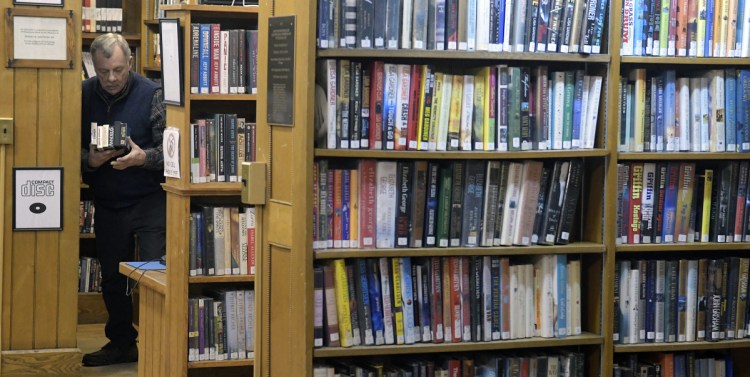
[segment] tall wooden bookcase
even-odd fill
[[[210,375],[233,376],[247,376],[253,374],[254,359],[188,362],[188,298],[212,288],[249,289],[259,289],[254,277],[261,275],[262,266],[256,269],[256,275],[204,276],[189,276],[189,241],[191,204],[202,203],[224,203],[235,206],[240,206],[241,183],[205,183],[195,184],[190,182],[190,123],[205,114],[233,112],[250,120],[255,119],[255,94],[190,94],[190,52],[191,48],[190,23],[219,23],[224,28],[253,28],[257,23],[259,10],[257,6],[241,7],[194,5],[164,5],[165,17],[178,19],[182,37],[183,60],[181,67],[184,73],[184,102],[183,106],[167,105],[167,127],[177,127],[181,136],[179,145],[181,178],[168,178],[163,186],[167,194],[167,279],[166,308],[167,338],[172,341],[167,353],[168,372],[170,376],[206,376]],[[256,216],[257,232],[262,231],[262,212]],[[256,355],[258,355],[257,339],[260,334],[256,331]]]

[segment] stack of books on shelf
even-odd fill
[[[646,1],[624,0],[622,12],[622,38],[621,55],[649,56],[714,57],[750,57],[750,25],[747,20],[750,15],[750,3],[745,1],[697,0],[652,0]]]
[[[585,74],[584,70],[550,71],[547,66],[527,67],[501,65],[476,68],[462,73],[429,65],[390,64],[382,61],[366,62],[328,59],[319,61],[317,78],[319,87],[317,102],[326,104],[324,113],[317,121],[318,147],[332,149],[370,149],[436,151],[496,151],[594,149],[602,83],[602,77]]]
[[[79,234],[90,234],[94,233],[94,215],[95,209],[93,200],[81,200],[80,203],[79,226]]]
[[[617,244],[656,244],[704,242],[730,243],[750,241],[750,212],[747,208],[749,161],[730,161],[701,164],[698,168],[694,162],[665,161],[661,162],[633,162],[618,164],[617,229]]]
[[[106,33],[110,32],[117,33],[121,33],[123,24],[123,0],[82,0],[82,6],[81,10],[82,18],[82,31],[93,33]]]
[[[190,125],[190,152],[191,170],[190,178],[192,183],[225,182],[240,182],[240,172],[239,167],[242,162],[255,161],[255,150],[256,122],[246,122],[245,117],[240,117],[236,114],[213,114],[213,116],[194,120]]]
[[[254,358],[254,331],[255,313],[254,289],[244,290],[221,289],[209,292],[204,296],[189,298],[188,303],[188,361],[229,360]]]
[[[251,275],[255,275],[255,267],[256,209],[252,207],[225,207],[205,205],[196,207],[190,214],[189,276]]]
[[[412,257],[337,259],[314,267],[314,340],[317,347],[342,347],[426,343],[450,343],[483,342],[537,337],[558,338],[581,334],[581,263],[562,254],[536,256],[530,260],[493,256]]]
[[[414,1],[384,0],[369,2],[323,0],[318,2],[318,30],[317,45],[321,48],[376,48],[399,49],[456,50],[500,52],[529,52],[602,53],[602,38],[608,6],[608,0],[502,0],[498,1],[482,0],[418,0]]]
[[[729,376],[734,376],[734,363],[731,355],[716,353],[705,353],[683,352],[681,353],[660,353],[645,355],[633,354],[617,358],[614,365],[614,377],[647,377],[670,376],[704,376],[708,377]]]
[[[750,319],[747,308],[748,294],[747,285],[750,260],[745,257],[728,257],[724,258],[676,259],[651,259],[619,260],[616,265],[614,301],[615,311],[614,341],[621,344],[658,343],[735,340],[747,337]]]
[[[337,361],[336,363],[315,365],[313,369],[313,377],[325,377],[333,375],[344,377],[369,376],[426,376],[433,377],[468,376],[486,377],[499,376],[584,376],[584,354],[579,352],[562,351],[564,352],[526,354],[510,356],[500,356],[487,353],[469,356],[453,357],[403,358],[387,361],[371,361],[363,362]]]
[[[577,233],[574,226],[584,173],[583,161],[578,159],[543,162],[530,160],[511,161],[483,160],[453,161],[406,161],[364,160],[340,161],[320,159],[315,164],[313,195],[313,249],[364,248],[514,246],[567,244],[573,242]]]
[[[98,259],[89,257],[81,257],[79,260],[79,265],[78,269],[79,273],[79,292],[101,292],[101,268]]]
[[[257,64],[258,34],[257,30],[234,29],[230,30],[222,30],[219,23],[192,23],[190,27],[191,44],[190,57],[190,90],[192,94],[257,94]]]
[[[730,68],[701,71],[687,75],[678,74],[673,70],[650,72],[643,67],[631,71],[628,77],[623,76],[620,81],[620,135],[619,151],[624,152],[686,151],[695,152],[750,152],[750,70]]]

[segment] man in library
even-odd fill
[[[97,37],[90,46],[96,76],[84,81],[82,85],[82,180],[89,185],[93,193],[95,209],[94,222],[96,253],[101,265],[102,283],[102,294],[109,317],[105,326],[105,334],[109,341],[101,350],[83,356],[83,366],[98,366],[137,361],[136,331],[132,324],[132,303],[126,277],[118,273],[119,262],[136,260],[136,249],[142,261],[157,260],[166,253],[166,204],[165,193],[160,185],[163,181],[163,159],[162,140],[165,127],[165,112],[162,89],[155,83],[131,71],[132,62],[131,51],[126,40],[121,35],[109,33]],[[119,146],[117,140],[117,135],[122,135]]]

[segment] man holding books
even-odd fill
[[[104,331],[109,341],[101,350],[83,356],[84,366],[97,366],[137,361],[136,332],[132,325],[132,302],[127,290],[127,278],[118,273],[119,262],[135,260],[136,240],[140,261],[156,260],[165,254],[166,195],[160,185],[163,181],[163,161],[162,140],[165,127],[165,113],[162,90],[159,85],[131,71],[132,57],[127,41],[120,35],[109,33],[97,37],[90,46],[96,76],[84,81],[82,85],[82,180],[89,185],[93,193],[95,206],[94,225],[97,256],[101,264],[102,294],[109,316]],[[125,147],[100,148],[102,139],[96,136],[98,125],[111,124],[117,122],[127,126],[118,127],[128,132]]]

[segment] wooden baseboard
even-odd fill
[[[78,293],[78,324],[84,324],[105,323],[108,317],[105,305],[101,293]]]
[[[76,348],[64,348],[62,349],[22,350],[14,351],[2,351],[2,363],[0,366],[0,375],[7,377],[22,376],[76,376],[80,374],[81,362],[82,354],[80,349]]]

